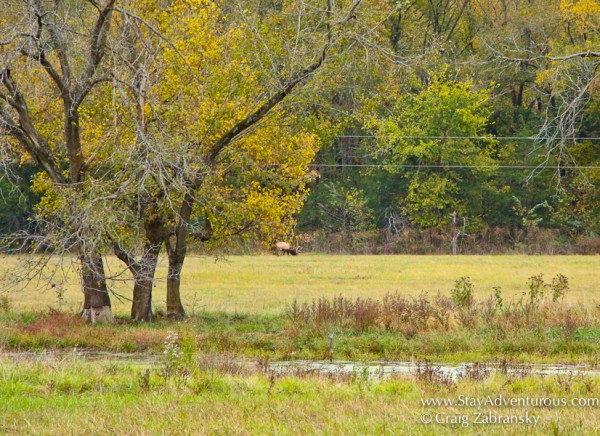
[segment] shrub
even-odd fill
[[[553,279],[550,288],[552,291],[552,301],[555,302],[564,297],[569,288],[568,278],[562,274],[557,274]]]
[[[12,306],[11,303],[11,302],[8,296],[4,295],[5,296],[0,296],[0,311],[5,312],[5,313],[10,311]]]
[[[452,299],[456,306],[462,309],[468,309],[472,307],[474,300],[474,287],[471,282],[469,277],[462,277],[455,281],[455,285],[451,292]]]

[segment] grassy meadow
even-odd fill
[[[598,381],[587,377],[542,377],[527,375],[481,374],[452,381],[435,376],[435,372],[415,377],[367,378],[358,373],[333,377],[275,375],[256,370],[216,370],[207,365],[162,363],[155,367],[106,362],[88,362],[73,358],[45,357],[0,360],[0,433],[7,434],[277,434],[337,434],[341,435],[396,434],[443,435],[447,434],[510,435],[532,434],[547,435],[579,434],[586,435],[597,434],[600,423],[596,399],[600,394]],[[535,403],[531,405],[477,406],[468,405],[455,407],[424,405],[422,400],[461,397],[473,399],[509,400],[540,399],[564,400],[566,405],[542,407]],[[489,415],[527,417],[532,421],[508,424],[482,423],[481,418]]]
[[[156,322],[138,324],[128,322],[129,301],[113,298],[118,324],[89,326],[77,318],[81,297],[75,273],[71,270],[68,283],[46,291],[27,290],[4,294],[0,308],[0,348],[19,350],[69,349],[74,347],[93,350],[160,353],[168,331],[175,330],[192,339],[200,351],[229,353],[245,357],[275,360],[309,359],[383,360],[398,361],[428,358],[438,361],[455,362],[508,359],[517,361],[600,364],[600,300],[598,293],[600,256],[342,256],[308,255],[286,257],[264,256],[233,256],[220,261],[207,257],[190,257],[186,265],[183,287],[183,300],[190,316],[178,324],[164,318],[164,261],[154,295]],[[558,273],[568,277],[568,288],[554,298],[551,282]],[[544,273],[542,287],[530,289],[527,278]],[[115,287],[121,295],[129,295],[130,282],[118,282]],[[17,258],[4,257],[4,267],[17,262]],[[110,271],[117,273],[117,262],[109,258]],[[455,282],[461,275],[471,279],[456,287]],[[334,350],[330,348],[330,334],[336,335]],[[62,299],[57,302],[57,289]]]
[[[302,302],[322,297],[333,297],[341,294],[350,297],[366,297],[380,299],[386,294],[396,292],[409,296],[416,296],[424,292],[432,295],[437,293],[448,294],[456,279],[462,276],[469,276],[475,287],[475,297],[484,298],[491,294],[494,287],[500,287],[507,298],[518,296],[526,290],[526,282],[530,276],[543,274],[547,280],[560,273],[568,277],[571,286],[565,301],[590,305],[600,301],[600,256],[536,256],[514,255],[484,256],[334,255],[302,254],[296,257],[267,255],[247,256],[230,256],[224,259],[205,256],[188,256],[182,278],[182,299],[189,311],[217,311],[251,313],[278,313],[295,300]],[[49,306],[56,307],[58,302],[57,291],[61,292],[62,308],[77,310],[82,300],[77,274],[68,269],[70,260],[63,267],[67,277],[65,284],[41,292],[33,282],[26,290],[6,294],[16,307],[28,310],[44,309]],[[153,303],[157,309],[164,308],[165,294],[166,259],[161,260],[157,274],[157,282],[153,297]],[[108,258],[109,271],[121,280],[129,275],[122,271],[122,264],[113,258]],[[18,267],[19,257],[5,256],[0,259],[0,270]],[[129,314],[130,303],[113,298],[113,309],[116,314]],[[116,281],[112,288],[126,296],[131,296],[131,282]],[[53,280],[60,284],[60,273]]]
[[[55,287],[43,292],[33,286],[20,292],[0,292],[0,434],[482,434],[597,434],[600,427],[599,404],[584,406],[537,407],[533,406],[471,407],[421,405],[422,398],[540,398],[563,399],[600,398],[600,378],[572,373],[544,377],[527,371],[507,372],[486,369],[486,365],[501,362],[518,369],[527,363],[552,363],[600,365],[600,256],[336,256],[303,254],[297,257],[257,256],[232,256],[215,262],[214,258],[192,255],[186,262],[183,284],[183,300],[190,317],[177,323],[163,317],[165,261],[160,264],[154,298],[156,320],[147,324],[128,321],[129,302],[113,298],[117,323],[89,325],[76,315],[82,300],[75,271],[66,269],[67,282],[52,278]],[[268,362],[329,359],[355,361],[484,362],[482,368],[453,380],[428,363],[416,373],[380,378],[358,371],[348,374],[274,373]],[[536,416],[536,423],[476,424],[478,413],[502,416]],[[151,359],[143,362],[111,357],[110,353],[129,353]],[[127,298],[131,283],[115,281],[114,289]],[[21,259],[7,256],[1,259],[2,268],[16,267]],[[108,259],[111,272],[124,278],[115,259]],[[109,353],[104,358],[87,360],[87,352]],[[552,280],[560,273],[568,278],[568,286]],[[543,275],[535,284],[529,277]],[[471,278],[455,283],[459,276]],[[455,421],[468,420],[468,426]]]

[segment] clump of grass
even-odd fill
[[[510,377],[510,379],[522,379],[531,375],[533,367],[531,364],[516,363],[502,358],[498,366],[498,370],[503,376]]]
[[[330,300],[325,298],[320,298],[311,302],[300,305],[295,300],[291,305],[288,312],[291,320],[294,325],[309,322],[315,331],[322,332],[326,330],[332,325],[336,325],[342,328],[351,328],[357,331],[366,331],[375,324],[380,313],[380,303],[369,298],[359,298],[352,300],[341,295]]]
[[[481,302],[474,298],[475,288],[469,277],[462,277],[457,280],[449,298],[439,294],[432,299],[426,294],[410,298],[397,293],[385,295],[381,301],[361,298],[352,299],[341,295],[331,300],[322,298],[302,305],[295,301],[289,308],[287,313],[294,330],[322,334],[332,331],[346,331],[358,333],[383,330],[402,334],[407,338],[433,331],[446,331],[461,328],[471,330],[484,327],[505,338],[508,333],[525,330],[540,334],[545,329],[557,329],[567,338],[572,338],[579,328],[594,325],[595,320],[590,317],[584,307],[561,304],[569,288],[568,278],[559,273],[548,284],[541,274],[528,278],[527,289],[519,300],[504,301],[500,287],[495,287],[493,295]]]
[[[37,321],[25,328],[26,332],[35,334],[42,333],[49,336],[62,337],[67,335],[69,330],[77,326],[84,326],[85,322],[78,316],[68,314],[52,308],[50,308],[46,314],[39,317]]]
[[[252,373],[252,369],[232,353],[228,352],[223,353],[211,352],[198,353],[196,360],[198,369],[207,372],[213,371],[221,374],[234,375],[248,375]]]
[[[356,332],[365,332],[382,328],[388,331],[399,332],[408,337],[412,337],[418,332],[447,327],[449,322],[451,308],[451,304],[445,297],[438,295],[432,303],[426,293],[411,299],[396,293],[385,295],[382,301],[360,298],[353,299],[340,295],[331,300],[322,298],[300,305],[297,301],[293,302],[288,311],[288,315],[293,327],[297,329],[309,329],[316,333],[323,333],[333,329],[350,329]]]
[[[0,311],[5,313],[9,312],[12,308],[12,304],[11,301],[8,296],[4,295],[0,296]]]
[[[428,359],[418,360],[414,373],[415,380],[425,386],[432,388],[443,388],[446,390],[450,390],[456,387],[456,383],[451,376],[443,372],[440,368],[436,366]]]
[[[481,382],[487,379],[491,375],[492,371],[492,365],[484,362],[475,362],[474,364],[470,364],[465,367],[465,371],[459,378],[469,380],[476,382]]]

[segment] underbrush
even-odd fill
[[[568,278],[559,273],[548,283],[541,274],[528,279],[527,288],[517,300],[505,301],[499,287],[494,288],[494,293],[481,302],[474,299],[475,288],[468,276],[457,279],[449,296],[438,294],[432,297],[425,293],[412,298],[397,293],[385,295],[381,301],[365,298],[350,299],[341,295],[332,299],[321,298],[301,305],[295,302],[289,307],[287,313],[293,330],[298,333],[312,332],[318,334],[333,331],[348,331],[358,333],[373,331],[383,331],[399,333],[409,339],[423,333],[456,331],[462,329],[477,331],[484,329],[502,337],[521,330],[535,331],[551,331],[572,340],[579,329],[594,329],[598,327],[598,308],[593,314],[582,305],[566,305],[563,298],[569,289]]]
[[[565,304],[564,297],[569,291],[568,279],[560,274],[549,280],[540,275],[530,277],[519,298],[505,299],[499,287],[486,299],[475,299],[475,286],[467,276],[459,278],[448,295],[421,295],[417,297],[408,297],[398,293],[386,295],[382,300],[339,296],[332,299],[321,298],[305,304],[294,303],[282,314],[274,315],[215,312],[201,312],[180,322],[159,318],[150,323],[133,323],[125,319],[118,319],[116,324],[87,325],[75,314],[51,310],[36,313],[16,311],[6,300],[0,308],[0,349],[21,351],[55,349],[160,354],[167,331],[174,331],[201,351],[260,359],[283,360],[308,359],[383,360],[394,361],[417,360],[426,356],[439,361],[475,361],[505,357],[522,361],[551,362],[583,362],[595,365],[600,363],[600,327],[598,306]]]
[[[380,301],[367,298],[350,299],[341,295],[332,299],[320,298],[304,304],[293,303],[286,312],[290,322],[290,333],[305,348],[318,345],[314,339],[333,335],[336,339],[334,352],[340,357],[353,358],[351,342],[356,346],[360,338],[369,338],[367,342],[357,346],[367,353],[371,352],[387,359],[399,356],[411,359],[424,355],[444,356],[457,358],[467,355],[472,357],[498,355],[536,355],[538,359],[550,356],[560,356],[569,360],[585,359],[595,364],[598,360],[600,349],[598,338],[600,333],[599,306],[591,310],[581,304],[569,305],[564,302],[564,297],[569,290],[568,279],[561,273],[548,282],[540,275],[530,277],[520,297],[509,301],[503,299],[501,288],[494,288],[494,293],[484,300],[475,299],[475,287],[468,277],[459,278],[448,296],[439,294],[432,296],[425,294],[412,298],[396,293],[387,295]],[[321,339],[321,354],[324,359],[328,353]]]
[[[343,253],[362,254],[452,254],[453,240],[457,231],[449,225],[445,228],[436,230],[425,228],[405,227],[399,232],[390,232],[391,229],[376,229],[361,231],[332,232],[325,230],[320,230],[301,233],[298,237],[299,244],[305,252],[339,254]],[[478,229],[473,229],[456,241],[456,248],[459,254],[541,254],[547,255],[570,254],[592,255],[600,253],[600,236],[582,236],[575,238],[564,235],[558,230],[530,225],[522,228],[484,226]],[[253,247],[247,247],[246,252],[251,251]]]

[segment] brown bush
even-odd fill
[[[576,241],[574,249],[575,253],[578,254],[588,255],[593,254],[600,254],[600,237],[593,238],[587,238]]]
[[[432,299],[425,293],[413,298],[407,297],[398,293],[386,294],[381,301],[365,298],[352,299],[341,295],[331,299],[321,298],[301,305],[295,302],[288,308],[288,315],[294,332],[309,331],[326,333],[333,329],[349,329],[359,332],[378,329],[399,333],[409,338],[424,332],[461,327],[467,329],[473,329],[481,325],[489,326],[501,336],[522,329],[536,331],[549,328],[560,328],[567,337],[572,337],[579,327],[597,325],[596,319],[582,306],[568,306],[560,301],[569,288],[568,279],[559,273],[549,284],[545,282],[542,275],[531,276],[527,284],[528,288],[518,300],[504,302],[498,288],[496,294],[482,301],[476,301],[472,296],[473,288],[471,284],[465,298],[449,297],[438,294]],[[600,318],[600,305],[597,310],[596,318]]]
[[[81,317],[75,315],[69,314],[50,308],[47,314],[42,317],[37,319],[33,324],[24,327],[23,330],[28,333],[37,334],[44,334],[56,338],[69,336],[74,326],[82,326],[86,324]]]

